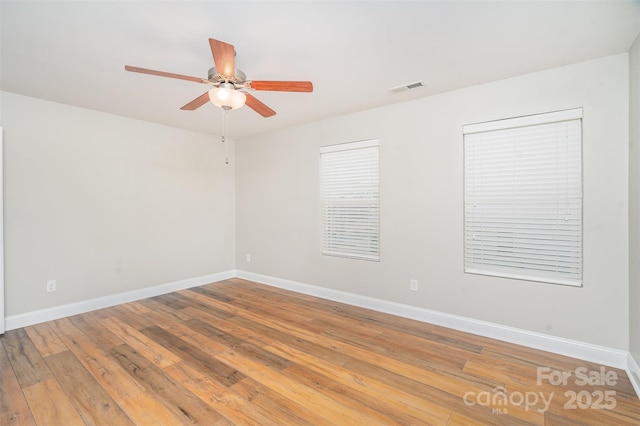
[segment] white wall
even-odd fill
[[[630,86],[630,155],[629,194],[630,258],[629,305],[630,313],[629,317],[630,327],[630,351],[636,362],[640,363],[640,35],[635,41],[630,51],[629,58]]]
[[[224,164],[224,148],[216,137],[2,92],[0,125],[4,128],[6,312],[8,316],[233,269],[235,264],[234,166]],[[57,280],[57,292],[45,293],[45,282],[51,279]]]
[[[237,269],[387,300],[625,350],[629,345],[628,176],[629,119],[628,86],[628,57],[627,53],[510,79],[314,123],[238,141],[236,183]],[[576,107],[584,107],[584,288],[578,288],[463,274],[462,161],[462,125],[471,123]],[[319,250],[318,153],[320,146],[370,138],[381,138],[381,263],[320,256]],[[419,279],[420,292],[409,291],[409,279]],[[251,254],[251,263],[246,262],[245,254]]]

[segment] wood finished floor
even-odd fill
[[[7,332],[0,340],[0,425],[131,425],[195,424],[210,425],[373,425],[380,424],[489,425],[546,424],[640,425],[640,403],[624,371],[606,367],[607,374],[618,376],[614,386],[580,385],[573,374],[565,386],[537,382],[537,367],[573,372],[581,366],[589,372],[601,371],[599,365],[274,288],[239,279],[234,279]],[[566,408],[572,392],[580,396],[575,409]],[[537,394],[538,404],[527,406],[522,399],[532,402]],[[551,402],[544,413],[542,397]],[[599,393],[611,392],[598,402]],[[594,408],[614,404],[614,409]],[[593,405],[586,408],[587,395]]]

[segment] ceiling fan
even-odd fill
[[[277,81],[247,80],[244,72],[235,68],[235,50],[233,45],[222,41],[210,38],[209,42],[215,66],[208,71],[208,75],[206,79],[125,65],[125,70],[140,73],[185,80],[210,85],[214,87],[180,108],[184,110],[195,110],[209,101],[226,111],[239,108],[245,104],[264,117],[269,117],[275,115],[275,111],[250,94],[246,90],[267,91],[300,92],[313,92],[313,84],[309,81]]]

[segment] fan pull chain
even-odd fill
[[[223,132],[221,140],[225,145],[225,164],[229,164],[228,143],[226,143],[227,125],[227,120],[228,108],[223,107],[224,112],[223,121]]]

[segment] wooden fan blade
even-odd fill
[[[206,103],[210,100],[208,91],[203,94],[180,108],[182,110],[194,110],[200,107]]]
[[[313,92],[313,86],[312,82],[308,81],[251,81],[247,83],[249,87],[255,90],[268,91],[302,92]]]
[[[209,39],[210,46],[217,72],[222,75],[231,78],[235,76],[235,51],[234,46],[222,41],[214,39]]]
[[[249,93],[245,93],[246,97],[246,105],[264,117],[270,117],[276,114],[276,112],[267,106]]]
[[[147,69],[126,65],[125,68],[127,71],[140,73],[172,78],[186,80],[195,82],[208,84],[207,81],[197,77],[193,77],[184,75],[165,72]]]

